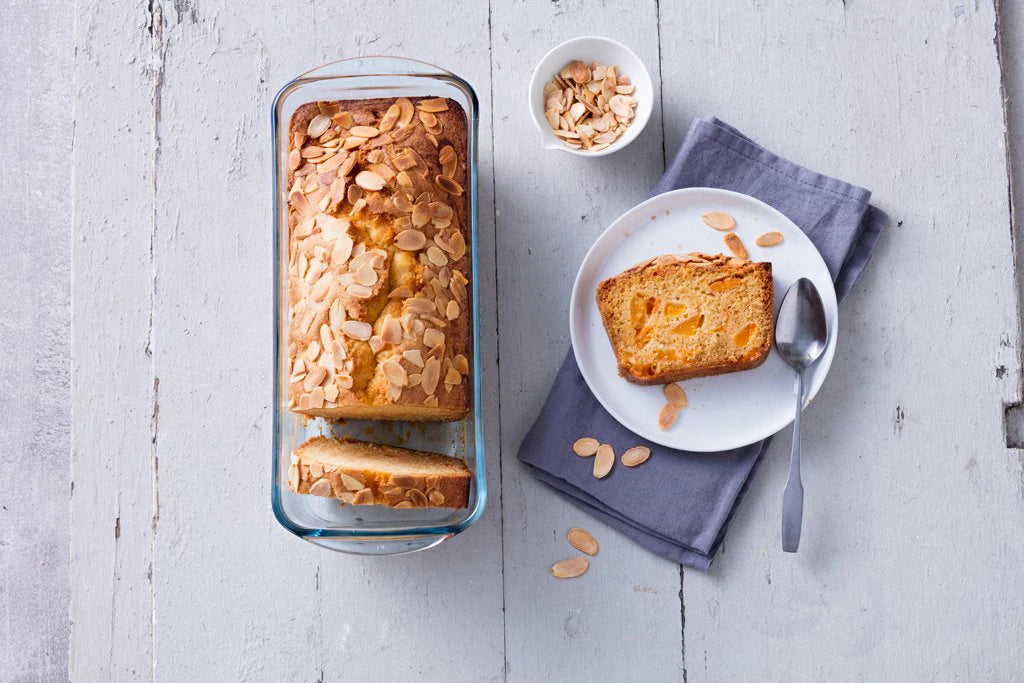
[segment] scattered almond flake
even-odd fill
[[[723,237],[725,244],[736,257],[740,259],[748,259],[748,254],[742,242],[735,232],[728,232]]]
[[[588,555],[592,556],[597,554],[599,547],[597,541],[590,532],[578,527],[572,527],[567,534],[567,540],[574,548]]]
[[[352,209],[349,213],[350,216],[355,216],[365,207],[367,203],[366,199],[361,198],[355,202]]]
[[[319,357],[321,349],[320,343],[314,340],[309,345],[304,355],[306,360],[310,362],[313,362]]]
[[[364,482],[356,477],[341,471],[340,476],[342,484],[347,490],[355,492],[364,489]]]
[[[667,430],[673,425],[677,418],[680,408],[670,403],[666,403],[659,413],[658,418],[658,425],[661,430]]]
[[[623,453],[620,459],[623,465],[629,467],[634,467],[646,462],[650,456],[651,452],[649,448],[641,446],[637,446],[629,449]]]
[[[573,449],[578,456],[585,457],[593,456],[597,452],[600,445],[600,442],[596,439],[588,437],[583,437],[574,442]]]
[[[327,374],[326,369],[321,366],[315,366],[308,372],[303,381],[303,390],[310,393],[316,387],[320,385],[326,377]]]
[[[449,110],[448,102],[446,98],[432,98],[423,100],[417,103],[417,107],[424,112],[437,113]]]
[[[702,219],[705,224],[717,230],[724,231],[733,230],[736,226],[736,221],[730,214],[722,212],[706,212],[702,214]]]
[[[370,126],[353,126],[348,130],[351,135],[369,139],[377,136],[380,132],[377,128]]]
[[[307,129],[307,135],[312,138],[318,138],[330,127],[332,120],[328,117],[323,115],[319,115],[310,120]]]
[[[288,167],[291,172],[295,170],[302,164],[302,159],[300,151],[294,148],[289,154],[288,163]]]
[[[686,392],[681,386],[675,383],[671,383],[663,385],[663,394],[668,403],[679,408],[683,408],[687,407],[688,403]]]
[[[438,400],[436,396],[430,394],[423,402],[423,406],[434,407],[438,407]]]
[[[585,557],[578,556],[557,562],[551,568],[551,574],[556,578],[562,579],[579,577],[586,572],[589,567],[589,562]]]
[[[385,179],[373,171],[365,170],[357,174],[355,178],[355,183],[360,187],[366,190],[373,191],[380,191],[386,184]]]
[[[469,366],[468,359],[463,354],[457,354],[452,360],[452,364],[455,369],[464,376],[469,374]]]
[[[443,493],[439,490],[435,488],[435,489],[430,490],[427,496],[431,504],[436,506],[440,506],[444,504],[446,499]]]
[[[403,352],[403,358],[416,367],[422,368],[424,365],[421,352],[419,349],[414,349]]]
[[[596,455],[593,467],[593,475],[597,478],[603,478],[609,474],[615,462],[615,455],[612,446],[608,444],[601,444],[596,451]]]
[[[776,231],[770,231],[759,236],[755,241],[755,245],[762,247],[771,247],[780,244],[783,240],[783,233]]]
[[[331,402],[335,402],[339,394],[339,389],[336,385],[332,384],[324,388],[325,396],[325,400]]]
[[[430,220],[429,202],[422,201],[415,204],[411,217],[413,226],[417,228],[425,226]]]

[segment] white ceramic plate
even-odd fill
[[[704,225],[700,214],[709,211],[724,211],[737,219],[736,233],[746,247],[751,260],[772,262],[776,313],[787,290],[799,277],[808,277],[819,290],[825,307],[829,336],[825,353],[808,372],[806,394],[809,402],[821,387],[832,361],[836,343],[838,318],[836,294],[830,274],[818,251],[802,231],[777,210],[747,195],[712,188],[688,188],[665,193],[639,204],[615,221],[597,240],[584,259],[573,288],[570,312],[570,330],[574,352],[583,376],[600,403],[624,426],[646,439],[673,448],[703,452],[728,450],[757,442],[785,428],[795,417],[794,373],[773,348],[767,360],[754,370],[684,381],[690,403],[673,426],[664,432],[657,427],[657,416],[665,402],[661,386],[643,386],[627,382],[618,375],[616,362],[597,307],[595,295],[598,283],[648,258],[667,253],[729,253],[723,242],[723,233]],[[755,238],[772,229],[784,233],[784,243],[768,249],[755,246]]]

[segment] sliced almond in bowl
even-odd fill
[[[556,578],[562,579],[567,578],[575,578],[580,576],[588,570],[589,566],[589,561],[584,557],[578,556],[559,561],[551,567],[551,574]]]
[[[573,449],[578,456],[585,457],[593,456],[597,452],[600,445],[600,442],[596,439],[588,437],[578,439],[574,444]]]
[[[578,527],[572,527],[567,534],[567,539],[570,544],[579,551],[592,556],[598,552],[599,547],[595,538],[587,531]]]

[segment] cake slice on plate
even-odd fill
[[[597,303],[617,361],[619,374],[628,381],[640,384],[659,384],[750,369],[762,364],[771,350],[774,324],[772,268],[769,262],[756,262],[719,255],[693,253],[662,255],[639,264],[600,283],[597,290]]]

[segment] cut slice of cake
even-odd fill
[[[756,262],[724,256],[695,253],[663,255],[644,262],[600,283],[597,289],[597,303],[617,361],[619,374],[628,381],[641,384],[659,384],[749,369],[759,366],[770,353],[774,330],[772,268],[769,262]]]
[[[460,459],[444,455],[352,440],[315,436],[296,448],[292,454],[288,477],[288,487],[292,492],[336,498],[346,503],[358,505],[378,504],[399,508],[419,508],[430,507],[463,508],[468,506],[471,474],[465,463]]]

